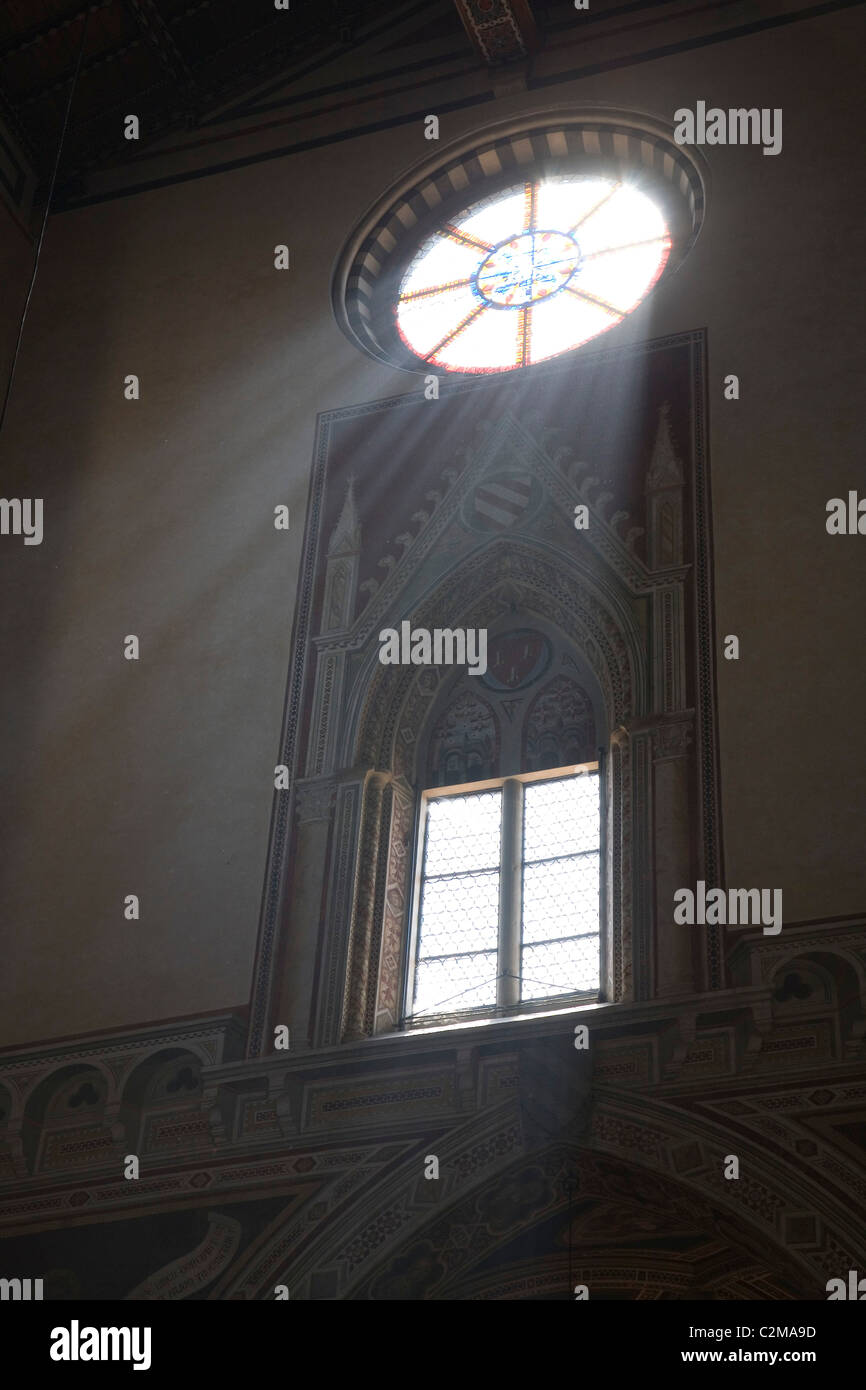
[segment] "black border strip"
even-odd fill
[[[807,10],[762,19],[728,29],[715,34],[701,36],[679,43],[668,44],[622,60],[613,60],[592,64],[539,78],[529,78],[527,85],[529,91],[538,90],[565,81],[576,80],[606,72],[614,68],[633,66],[674,55],[686,50],[703,48],[724,40],[745,37],[757,32],[782,26],[808,18],[817,18],[833,12],[862,4],[865,0],[827,0],[822,4],[816,5]]]

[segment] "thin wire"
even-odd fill
[[[543,986],[560,990],[562,994],[573,993],[579,993],[586,992],[581,990],[566,991],[562,990],[560,983],[549,982],[540,981],[531,977],[524,976],[519,977],[525,982],[539,984]],[[535,1002],[533,1001],[522,1001],[525,1002]]]
[[[480,981],[462,990],[437,1002],[437,1004],[418,1011],[412,1017],[417,1018],[426,1013],[435,1012],[445,1004],[468,993],[481,988],[486,984],[495,983],[501,978],[518,978],[527,983],[539,984],[547,988],[557,989],[562,993],[560,983],[540,981],[531,977],[522,976],[514,977],[510,971],[502,971],[491,979]],[[565,993],[580,992],[585,991],[565,991]],[[536,1001],[520,1000],[523,1003]]]
[[[89,9],[85,15],[75,68],[67,102],[64,119],[35,253],[33,266],[26,297],[21,316],[0,418],[0,433],[4,426],[23,335],[24,327],[32,296],[48,218],[52,202],[74,94],[76,89],[82,61],[90,14]]]
[[[444,1004],[467,993],[483,987],[484,985],[498,982],[499,979],[510,974],[506,971],[500,973],[488,980],[482,980],[451,996],[449,996],[440,1001],[434,1006],[429,1006],[425,1009],[420,1010],[412,1017],[418,1017],[425,1013],[437,1010]]]

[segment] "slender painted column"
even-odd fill
[[[692,850],[691,817],[689,791],[689,746],[692,736],[692,721],[688,718],[660,724],[653,729],[653,811],[655,878],[656,958],[656,994],[662,997],[694,992],[697,988],[695,962],[698,958],[694,934],[703,928],[676,924],[674,920],[674,894],[679,888],[694,887],[694,860]]]
[[[502,845],[499,930],[499,969],[501,974],[497,984],[497,1004],[502,1005],[514,1005],[520,1000],[520,947],[522,902],[523,786],[515,779],[506,779],[502,791]]]

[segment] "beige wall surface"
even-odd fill
[[[418,379],[367,359],[338,330],[328,300],[333,263],[355,222],[396,176],[431,154],[419,123],[51,217],[2,452],[4,495],[45,498],[45,539],[39,547],[0,537],[3,636],[0,1046],[226,1008],[247,1002],[257,930],[316,412],[418,388]],[[783,108],[784,151],[772,158],[753,147],[704,149],[712,177],[706,225],[683,267],[604,341],[607,347],[705,326],[709,343],[710,421],[718,633],[740,635],[741,660],[719,664],[721,767],[728,885],[782,887],[787,921],[857,912],[865,907],[862,842],[866,741],[863,707],[862,603],[866,539],[826,535],[825,502],[864,482],[856,387],[862,356],[857,290],[863,262],[862,223],[852,185],[861,161],[862,14],[849,11],[470,109],[442,118],[442,144],[519,111],[587,101],[635,109],[671,122],[676,108],[697,103]],[[292,508],[289,534],[273,529],[273,508],[284,501]],[[273,246],[291,246],[292,271],[273,270]],[[722,377],[738,373],[742,399],[723,400]],[[124,401],[123,378],[140,375],[141,400]],[[123,898],[140,895],[141,920],[124,920]],[[123,660],[123,637],[137,634],[140,661]]]

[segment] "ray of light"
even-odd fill
[[[618,181],[612,185],[602,196],[569,230],[569,234],[573,236],[579,228],[583,226],[601,210],[620,190],[622,186]]]

